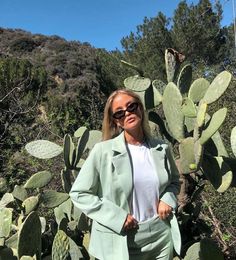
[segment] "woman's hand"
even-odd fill
[[[161,219],[163,220],[167,218],[172,212],[172,207],[160,200],[158,204],[157,211],[160,218]]]
[[[138,222],[132,215],[128,214],[125,222],[123,228],[126,232],[127,231],[131,229],[134,229],[138,227]]]

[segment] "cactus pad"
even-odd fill
[[[25,210],[25,214],[27,215],[31,212],[36,209],[37,206],[39,201],[38,196],[32,196],[23,201],[22,206],[23,206]]]
[[[126,88],[136,92],[142,92],[146,90],[151,84],[151,80],[149,78],[145,78],[138,75],[133,76],[129,77],[124,80],[124,85]]]
[[[64,151],[64,158],[65,166],[69,169],[73,169],[73,165],[75,160],[75,149],[74,144],[70,135],[68,134],[67,133],[64,137],[64,147],[63,145]]]
[[[228,72],[226,71],[224,71],[218,74],[210,85],[205,94],[203,98],[204,101],[208,104],[215,102],[225,91],[227,88],[231,80],[232,75]]]
[[[102,140],[102,132],[98,130],[90,130],[89,133],[89,137],[86,147],[90,150],[92,149],[94,145]]]
[[[197,113],[195,105],[191,99],[186,97],[186,98],[183,99],[182,109],[182,113],[183,113],[185,117],[194,118],[196,117]]]
[[[58,230],[58,231],[54,239],[52,249],[52,260],[68,260],[69,256],[69,251],[70,247],[69,238],[62,230]]]
[[[236,126],[232,129],[231,134],[230,140],[231,144],[231,148],[235,157],[236,157]]]
[[[162,103],[163,104],[163,108],[166,118],[168,126],[169,129],[175,139],[179,141],[184,138],[184,116],[181,109],[182,105],[182,97],[179,90],[175,84],[171,82],[169,82],[164,91]]]
[[[0,238],[7,238],[10,234],[12,222],[12,210],[8,208],[0,208]]]
[[[203,145],[211,136],[215,134],[215,133],[220,127],[224,121],[226,116],[227,110],[227,108],[224,108],[220,109],[216,112],[213,115],[207,128],[204,130],[203,131],[200,138],[200,143]]]
[[[18,238],[18,255],[19,259],[23,256],[27,255],[28,256],[32,256],[36,255],[36,259],[41,259],[41,223],[37,213],[35,212],[31,212],[26,218],[21,227]]]
[[[194,103],[198,103],[204,96],[207,90],[210,85],[210,84],[207,80],[203,78],[199,78],[194,81],[190,87],[188,94],[188,96]]]
[[[204,174],[218,192],[223,192],[227,190],[230,186],[233,179],[233,174],[228,164],[224,161],[222,157],[213,157],[207,156],[207,158],[204,158],[202,165],[203,170]]]
[[[52,174],[48,171],[40,171],[31,176],[27,181],[24,186],[24,188],[30,189],[31,188],[41,188],[48,184],[50,181],[52,177]]]
[[[187,94],[189,90],[191,84],[192,78],[192,66],[188,64],[184,66],[180,72],[177,83],[177,87],[178,86],[181,93],[182,94]]]
[[[67,193],[57,192],[53,190],[47,190],[42,194],[41,199],[45,207],[52,208],[56,207],[65,201],[69,198],[69,195]]]
[[[27,191],[23,186],[15,185],[14,189],[12,193],[12,194],[14,197],[15,198],[21,201],[23,201],[27,198],[28,194],[27,196]]]
[[[158,90],[160,96],[162,97],[162,95],[166,86],[166,84],[162,81],[157,79],[153,81],[152,84],[153,87]]]
[[[194,147],[194,140],[192,137],[188,137],[188,138],[181,140],[180,144],[179,145],[180,160],[180,164],[181,172],[184,174],[190,173],[191,171],[190,166],[194,164],[195,165]]]
[[[81,127],[74,132],[74,137],[79,138],[82,136],[85,131],[87,131],[87,128],[85,127]]]
[[[33,141],[27,144],[26,145],[25,147],[28,153],[37,158],[42,159],[49,159],[57,156],[62,153],[63,150],[62,147],[54,143],[47,140],[35,140],[37,141]]]

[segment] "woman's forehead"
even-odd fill
[[[125,106],[131,102],[135,101],[135,98],[127,94],[118,94],[118,96],[117,94],[113,100],[112,105],[113,108]]]

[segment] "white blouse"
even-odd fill
[[[144,144],[140,146],[128,144],[128,149],[130,153],[132,162],[133,172],[133,192],[131,197],[130,202],[131,213],[137,221],[142,222],[152,218],[157,215],[157,204],[159,200],[159,179],[154,167],[153,160],[150,153],[150,149]]]

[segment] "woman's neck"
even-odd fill
[[[126,142],[129,144],[136,145],[140,145],[144,143],[144,134],[142,130],[138,131],[135,131],[135,133],[133,133],[125,131],[124,135],[125,137]]]

